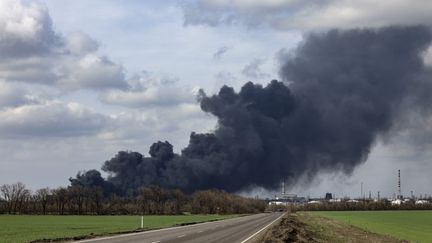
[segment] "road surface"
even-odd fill
[[[197,224],[185,226],[162,229],[129,234],[78,241],[82,243],[86,242],[133,243],[137,242],[144,243],[209,243],[213,242],[222,243],[224,242],[229,243],[246,243],[254,242],[256,239],[258,234],[264,232],[273,223],[282,217],[283,213],[270,213],[266,214],[259,214],[218,221]]]

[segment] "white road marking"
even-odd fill
[[[176,237],[179,238],[186,236],[186,234],[184,234],[182,235]]]
[[[283,216],[286,214],[282,214],[282,215],[267,225],[258,231],[254,233],[254,234],[250,236],[246,239],[241,242],[242,243],[246,243],[246,242],[254,237],[262,231],[269,227],[271,225],[278,220]]]
[[[196,232],[198,233],[202,233],[204,231],[202,230],[198,231]]]
[[[159,243],[161,241],[153,241],[155,242],[150,242],[153,243]]]

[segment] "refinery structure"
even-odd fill
[[[410,196],[404,196],[402,192],[401,176],[401,172],[399,169],[397,172],[397,183],[396,187],[397,191],[392,197],[381,197],[380,192],[381,191],[377,191],[376,195],[372,197],[372,193],[370,190],[367,198],[365,195],[363,186],[363,182],[360,183],[360,196],[355,198],[346,197],[336,198],[333,193],[328,192],[322,193],[323,197],[315,198],[300,196],[296,194],[292,193],[287,193],[286,189],[286,185],[285,181],[281,181],[281,191],[272,198],[267,198],[266,200],[269,205],[280,205],[284,206],[293,205],[316,204],[327,203],[338,203],[342,202],[349,203],[374,202],[382,202],[386,203],[390,205],[401,205],[409,203],[417,205],[428,204],[432,204],[432,195],[422,194],[415,196],[413,191],[410,191]]]

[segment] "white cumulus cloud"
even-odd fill
[[[20,82],[55,86],[65,90],[72,89],[96,89],[127,87],[122,66],[112,61],[108,57],[98,54],[99,43],[83,33],[73,33],[65,37],[55,31],[47,9],[42,5],[34,3],[25,3],[19,0],[2,0],[0,6],[0,79],[11,82]]]
[[[103,128],[109,119],[105,116],[82,106],[76,103],[69,103],[50,101],[40,104],[28,104],[16,107],[6,108],[0,111],[0,132],[3,138],[8,137],[12,138],[35,137],[59,137],[82,136],[88,136],[96,134]]]

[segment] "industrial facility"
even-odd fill
[[[344,197],[340,198],[336,198],[333,194],[329,192],[323,193],[323,197],[315,198],[300,196],[296,194],[292,193],[287,193],[286,188],[285,181],[281,181],[281,192],[277,194],[272,198],[266,198],[268,205],[279,205],[283,206],[296,205],[304,205],[308,204],[310,205],[326,203],[330,204],[337,203],[349,203],[354,204],[363,202],[372,203],[372,202],[377,203],[379,202],[393,206],[400,206],[406,204],[420,205],[425,205],[432,204],[432,197],[425,194],[415,196],[413,191],[410,191],[410,196],[408,197],[404,196],[402,192],[401,172],[400,168],[397,172],[397,178],[396,191],[398,192],[391,197],[381,197],[380,191],[377,192],[375,197],[372,196],[372,192],[370,190],[368,197],[365,197],[363,182],[360,183],[361,190],[360,193],[360,197],[356,198]]]

